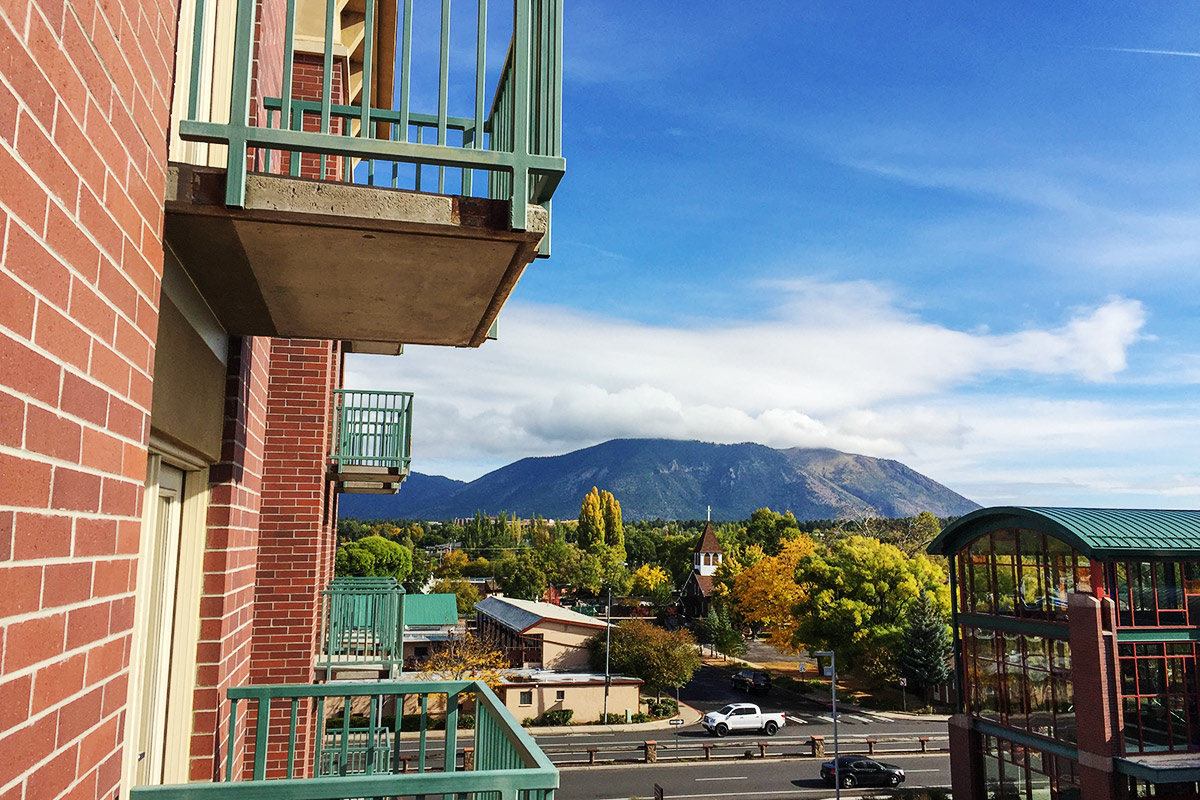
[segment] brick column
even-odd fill
[[[333,390],[338,380],[340,359],[336,344],[327,341],[274,339],[271,344],[266,416],[266,432],[254,602],[253,644],[250,671],[250,683],[310,683],[314,678],[314,660],[320,637],[321,591],[325,588],[336,542],[330,508],[332,492],[326,473]],[[282,776],[286,765],[287,711],[280,707],[278,721],[272,724],[272,750],[267,777]],[[309,752],[312,714],[303,714],[297,734],[297,752]]]
[[[979,733],[972,728],[970,715],[964,714],[955,714],[949,719],[948,728],[951,768],[952,796],[957,797],[975,798],[983,795],[982,745]]]
[[[1120,796],[1119,777],[1114,770],[1113,757],[1121,753],[1121,724],[1115,637],[1115,605],[1109,597],[1102,600],[1088,594],[1075,593],[1069,596],[1068,614],[1074,700],[1082,795],[1090,800],[1117,800]]]

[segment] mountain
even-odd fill
[[[581,499],[594,485],[612,492],[620,502],[625,519],[703,519],[710,504],[714,520],[744,520],[758,507],[792,511],[799,520],[835,518],[865,513],[904,518],[927,510],[941,517],[966,514],[980,506],[897,461],[844,453],[835,450],[796,448],[780,450],[752,443],[730,445],[658,439],[620,439],[557,456],[522,459],[467,483],[413,472],[396,495],[342,495],[339,502],[342,517],[445,519],[473,516],[477,511],[557,518],[577,518]]]

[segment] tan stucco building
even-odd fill
[[[478,633],[504,649],[513,667],[561,670],[582,670],[588,667],[587,641],[605,630],[605,622],[553,604],[491,595],[476,604]]]
[[[573,711],[572,724],[599,720],[604,710],[604,674],[547,672],[532,670],[522,670],[507,674],[497,692],[501,700],[516,719],[536,718],[548,711],[569,710]],[[609,714],[631,715],[639,712],[641,680],[622,676],[612,676],[607,709]]]

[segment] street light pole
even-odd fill
[[[611,603],[612,587],[609,583],[607,597],[606,626],[605,669],[605,676],[603,709],[602,724],[608,725],[608,709],[609,689],[611,680],[610,675],[611,622]]]
[[[838,720],[836,700],[836,666],[835,653],[831,650],[814,653],[815,657],[829,657],[830,661],[831,683],[831,694],[834,737],[834,763],[835,797],[840,800],[840,790],[841,786],[838,737]]]

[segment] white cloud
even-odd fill
[[[922,452],[951,453],[965,446],[980,423],[946,400],[954,391],[1003,374],[1028,373],[1094,383],[1111,381],[1126,368],[1128,348],[1142,336],[1146,314],[1138,301],[1116,297],[1095,308],[1077,309],[1059,327],[1000,333],[958,331],[920,318],[903,308],[885,287],[873,283],[802,280],[763,287],[777,296],[773,314],[757,321],[721,321],[690,328],[649,325],[552,307],[512,303],[501,318],[500,339],[475,351],[412,347],[401,358],[351,357],[347,386],[416,391],[414,442],[416,469],[468,478],[519,457],[557,453],[618,437],[665,437],[727,442],[754,441],[776,447],[822,446],[903,459]]]

